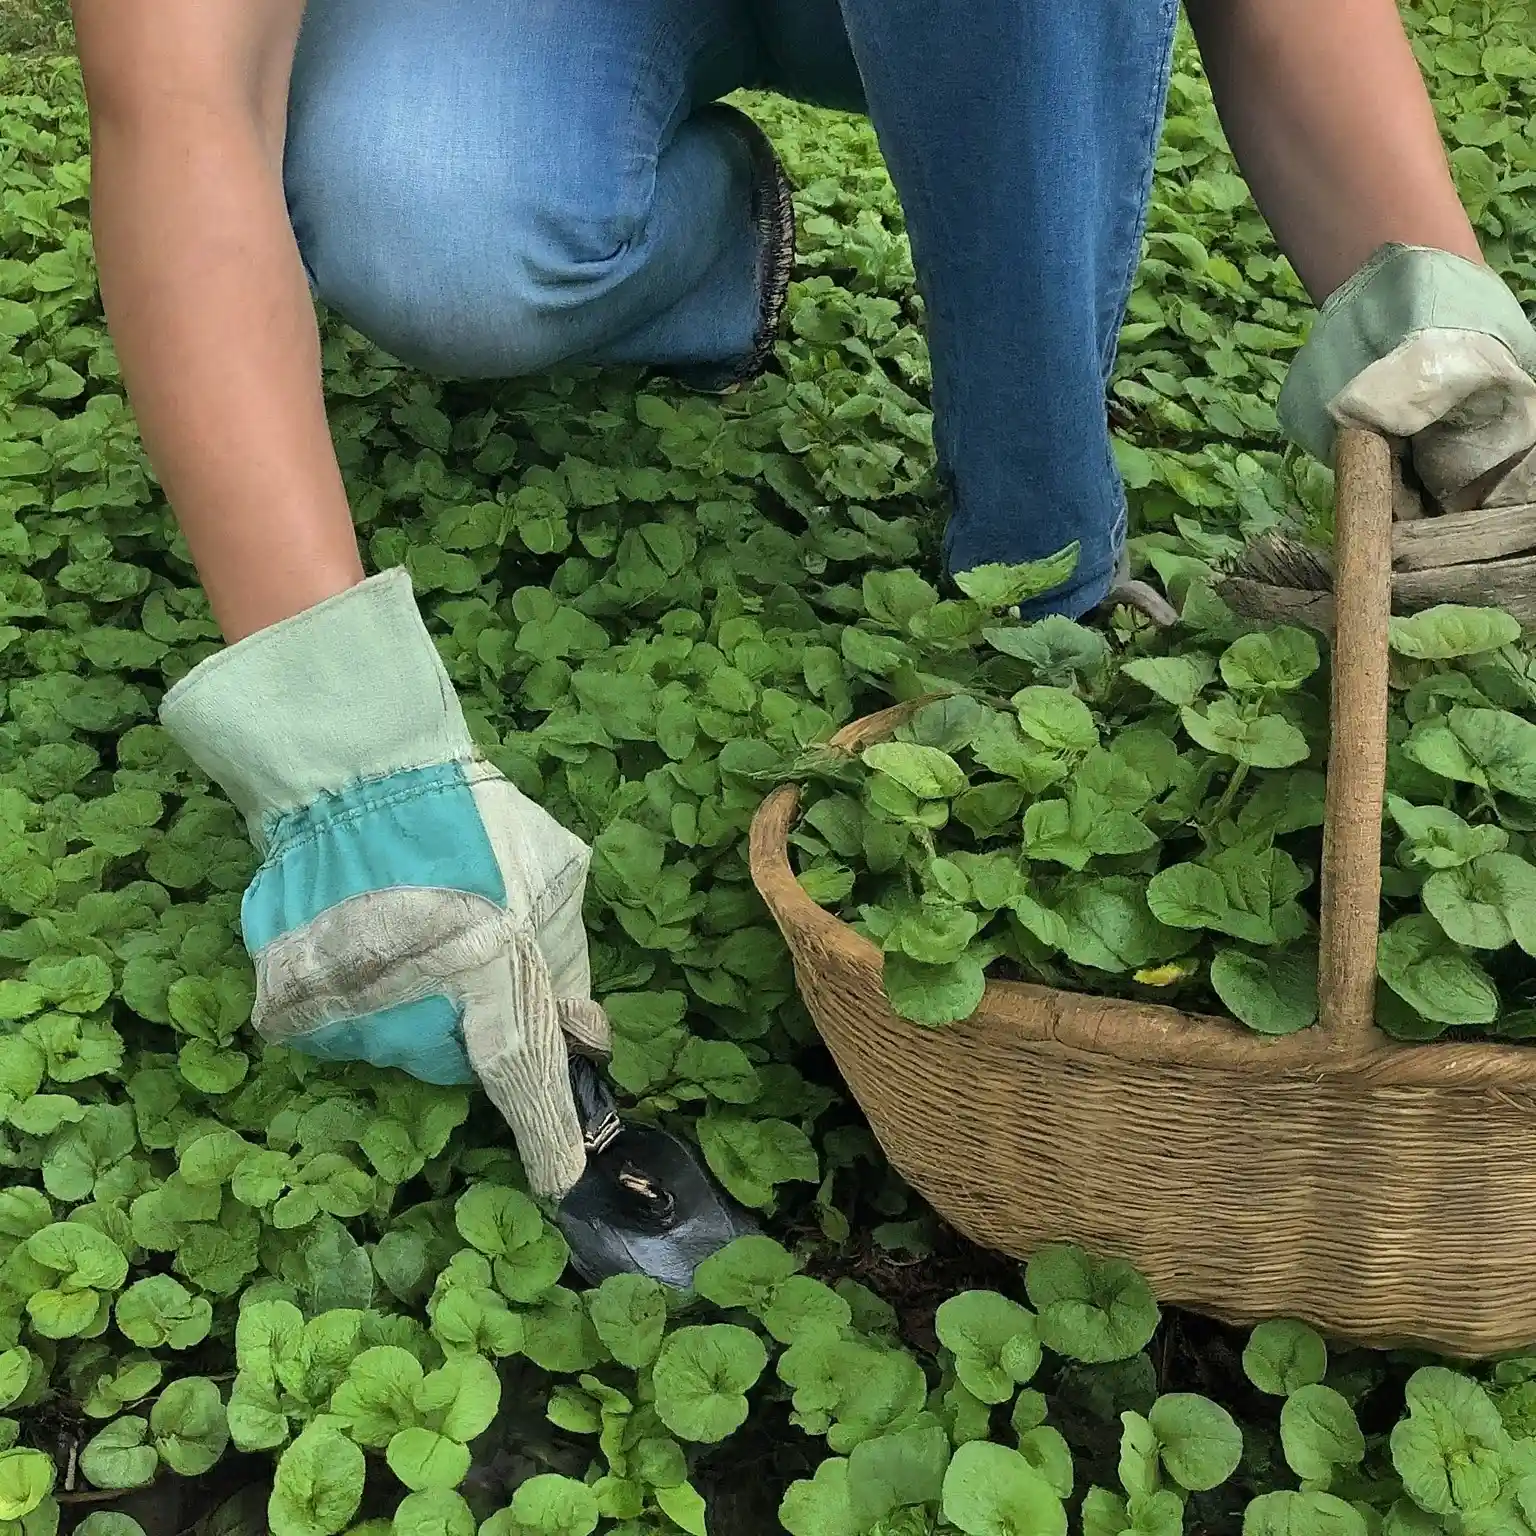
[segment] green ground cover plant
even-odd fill
[[[1234,631],[1211,577],[1236,540],[1288,520],[1326,532],[1329,476],[1280,451],[1272,402],[1311,312],[1234,173],[1191,50],[1180,48],[1148,237],[1111,402],[1138,542],[1186,614],[1174,638],[1006,623],[1007,587],[1051,572],[981,572],[962,596],[939,594],[927,355],[900,210],[864,123],[755,100],[797,180],[803,254],[777,370],[741,397],[706,402],[590,372],[473,389],[421,378],[327,318],[323,349],[333,433],[371,561],[408,566],[479,741],[517,783],[593,842],[592,953],[627,1109],[696,1137],[712,1170],[771,1230],[712,1259],[687,1299],[630,1278],[584,1292],[568,1279],[562,1242],[528,1199],[504,1126],[471,1094],[257,1047],[246,1027],[252,986],[235,924],[252,854],[235,816],[154,724],[159,695],[220,642],[135,434],[100,313],[89,239],[86,120],[75,66],[46,52],[0,62],[0,1415],[0,1536],[160,1536],[194,1523],[202,1536],[507,1536],[787,1530],[793,1536],[1053,1535],[1516,1536],[1536,1530],[1536,1358],[1456,1370],[1420,1358],[1345,1351],[1282,1319],[1241,1336],[1160,1311],[1133,1271],[1065,1247],[1020,1268],[971,1251],[932,1220],[888,1169],[818,1044],[743,857],[747,823],[769,784],[808,775],[858,832],[814,812],[798,854],[816,898],[886,914],[904,967],[980,964],[1005,930],[1008,962],[1108,990],[1173,967],[1159,995],[1207,989],[1263,1029],[1305,1012],[1305,986],[1232,1003],[1268,949],[1305,973],[1324,660],[1303,636]],[[1479,1025],[1521,1034],[1524,925],[1506,894],[1529,866],[1528,654],[1493,618],[1446,614],[1401,627],[1384,992],[1404,1033]],[[1426,0],[1413,26],[1489,256],[1529,302],[1532,58],[1525,6]],[[839,724],[939,684],[960,695],[897,748],[957,746],[948,712],[981,710],[1015,754],[882,755],[829,783],[817,748]],[[1218,861],[1230,835],[1272,838],[1265,891],[1229,890]],[[989,855],[1012,822],[1044,858],[999,905]],[[1112,848],[1052,780],[1051,755],[1074,755],[1076,792],[1109,800]],[[977,840],[926,854],[936,812]],[[1121,934],[1085,914],[1105,903],[1139,913]]]

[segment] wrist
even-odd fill
[[[1336,428],[1329,408],[1337,396],[1366,369],[1424,332],[1461,333],[1495,338],[1527,373],[1536,371],[1536,334],[1514,294],[1491,267],[1451,251],[1429,246],[1390,243],[1382,246],[1324,301],[1308,339],[1290,368],[1277,408],[1285,436],[1324,462],[1330,462]]]

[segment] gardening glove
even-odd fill
[[[585,1171],[585,1150],[570,1080],[568,1042],[593,1055],[608,1050],[607,1018],[593,1001],[582,907],[590,850],[476,755],[457,697],[416,605],[407,573],[391,570],[241,641],[197,666],[167,694],[160,713],[164,727],[242,813],[262,861],[243,898],[241,929],[257,975],[253,1021],[262,1038],[328,1061],[364,1061],[440,1085],[480,1082],[511,1128],[533,1193],[558,1200]]]
[[[1399,517],[1536,503],[1536,335],[1512,292],[1492,269],[1442,250],[1388,243],[1327,299],[1286,380],[1277,408],[1285,435],[1326,464],[1331,462],[1336,431],[1341,425],[1370,429],[1406,446],[1416,475],[1431,504],[1418,509],[1410,498],[1399,498]]]

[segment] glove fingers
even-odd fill
[[[538,1196],[559,1199],[575,1185],[586,1167],[586,1152],[569,1076],[569,1051],[550,988],[547,968],[534,940],[523,932],[514,932],[503,953],[463,980],[463,1033],[469,1059],[486,1092],[511,1128],[532,1192]]]
[[[1486,479],[1536,444],[1536,385],[1503,344],[1493,337],[1426,329],[1361,371],[1329,404],[1329,413],[1339,425],[1364,427],[1412,444],[1414,467],[1434,501],[1443,511],[1463,511],[1474,505]]]
[[[556,1001],[556,1011],[562,1030],[572,1045],[586,1055],[604,1058],[612,1053],[612,1034],[611,1025],[603,1008],[593,1000],[584,998],[561,998]]]
[[[1527,508],[1536,503],[1536,447],[1532,447],[1510,464],[1506,465],[1487,490],[1482,502],[1483,508]]]

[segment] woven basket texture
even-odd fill
[[[1227,1020],[1009,982],[990,982],[978,1011],[962,1024],[931,1031],[899,1019],[884,1000],[879,950],[803,893],[788,862],[799,791],[784,785],[763,801],[751,831],[751,874],[791,950],[802,999],[891,1164],[949,1223],[978,1244],[1024,1259],[1045,1242],[1070,1241],[1139,1265],[1161,1301],[1242,1325],[1278,1315],[1303,1320],[1343,1341],[1483,1357],[1536,1342],[1536,1052],[1496,1043],[1398,1044],[1376,1030],[1373,1019],[1386,730],[1387,622],[1391,574],[1392,462],[1387,443],[1367,433],[1345,432],[1337,452],[1332,740],[1351,749],[1330,754],[1321,897],[1319,1023],[1288,1038],[1264,1039]],[[849,753],[889,736],[911,705],[852,723],[832,743]]]

